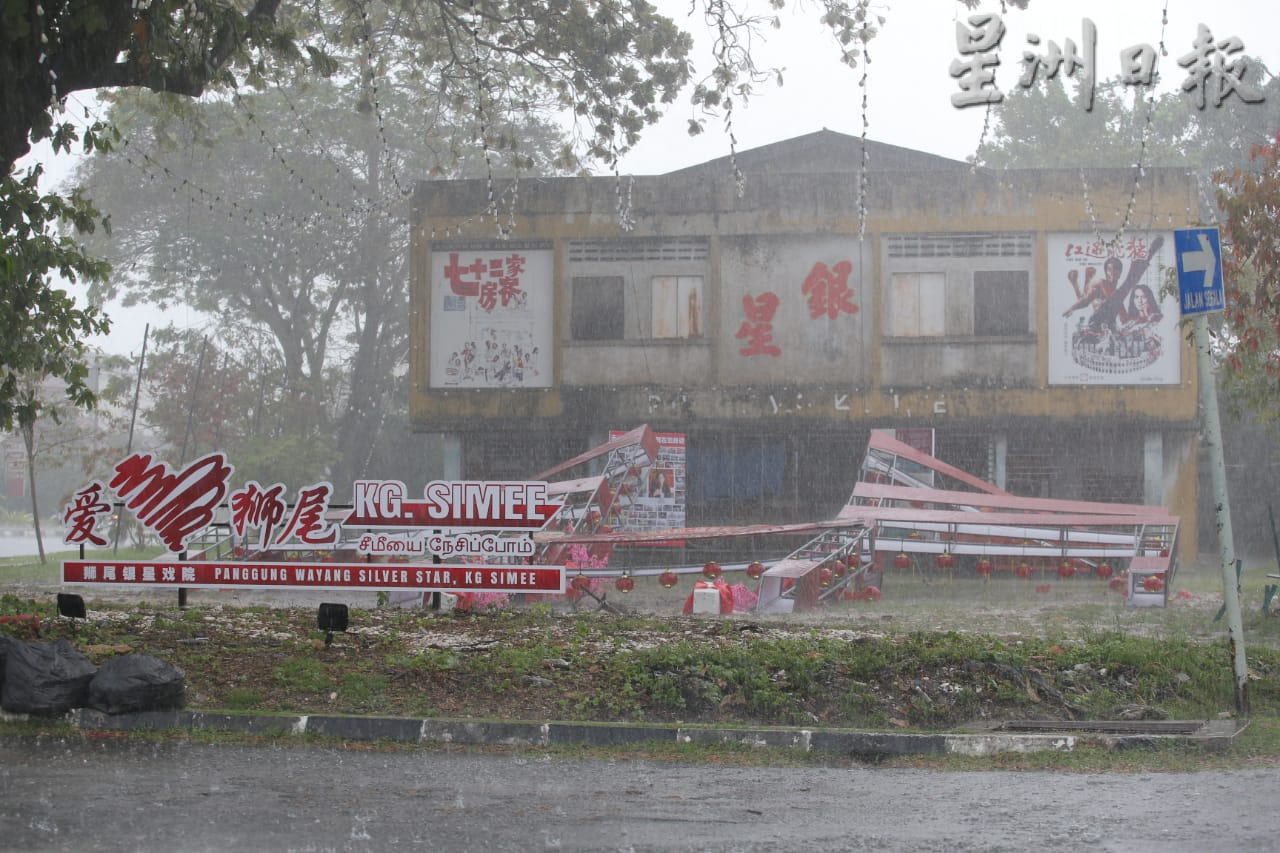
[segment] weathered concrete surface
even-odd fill
[[[528,851],[532,850],[753,851],[808,853],[815,850],[962,851],[1243,851],[1274,850],[1274,799],[1280,768],[1185,773],[1083,774],[1032,771],[947,772],[867,766],[782,768],[730,766],[637,760],[582,760],[450,750],[334,749],[300,741],[254,746],[76,736],[68,738],[0,738],[0,847],[26,851],[219,851],[346,850]]]
[[[219,731],[329,736],[350,740],[425,744],[438,743],[484,745],[575,745],[604,746],[654,741],[681,743],[726,743],[827,752],[844,756],[875,758],[896,755],[956,753],[970,755],[1073,750],[1078,743],[1093,742],[1119,749],[1175,740],[1208,748],[1224,748],[1241,728],[1233,721],[1166,721],[1153,725],[1125,723],[1122,729],[1104,722],[1059,725],[1061,730],[1025,723],[1038,731],[992,729],[974,733],[911,733],[777,727],[700,727],[632,724],[389,718],[324,715],[263,715],[178,711],[109,715],[90,709],[80,709],[67,716],[70,722],[82,730],[127,732],[172,730],[195,732]]]

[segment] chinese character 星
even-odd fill
[[[779,356],[782,350],[772,343],[772,320],[779,303],[778,297],[773,292],[768,292],[758,297],[744,296],[743,300],[744,312],[747,317],[736,334],[736,338],[748,340],[747,346],[738,350],[742,356],[766,355]]]
[[[977,105],[1000,103],[1004,96],[994,84],[994,67],[1000,64],[999,56],[995,52],[1005,32],[1005,27],[999,14],[988,13],[968,17],[972,29],[957,21],[956,26],[956,40],[959,53],[968,58],[964,60],[953,60],[950,66],[950,75],[957,79],[963,93],[951,95],[952,105],[958,108]]]

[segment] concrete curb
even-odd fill
[[[998,731],[941,734],[868,732],[851,730],[772,727],[702,727],[604,723],[540,722],[360,717],[332,715],[273,715],[188,711],[157,711],[110,715],[91,709],[77,709],[66,715],[70,725],[85,731],[139,732],[155,731],[214,732],[283,736],[318,736],[365,742],[378,741],[399,743],[533,746],[622,746],[650,742],[730,744],[826,753],[864,759],[900,756],[958,754],[983,757],[1002,753],[1070,752],[1080,745],[1091,744],[1116,749],[1143,747],[1175,741],[1208,749],[1224,749],[1244,727],[1231,719],[1188,723],[1171,733],[1143,731],[1114,733],[1103,723],[1094,730],[1028,732]]]

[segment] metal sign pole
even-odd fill
[[[1209,456],[1223,581],[1224,608],[1227,618],[1235,687],[1235,705],[1238,713],[1248,717],[1250,711],[1247,678],[1247,664],[1239,599],[1239,575],[1236,566],[1215,374],[1206,314],[1223,311],[1225,284],[1222,277],[1220,233],[1216,227],[1175,230],[1174,238],[1180,304],[1183,316],[1191,315],[1193,340],[1196,347],[1200,403],[1203,425],[1204,444]]]
[[[1250,710],[1247,677],[1247,662],[1239,597],[1239,579],[1235,569],[1235,556],[1214,367],[1210,348],[1206,315],[1200,312],[1192,317],[1193,340],[1196,344],[1204,443],[1209,456],[1223,584],[1224,606],[1226,613],[1230,651],[1233,665],[1235,706],[1238,713],[1248,717]]]

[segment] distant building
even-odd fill
[[[1179,328],[1177,299],[1160,295],[1175,228],[1186,227],[1197,210],[1195,183],[1184,171],[1148,168],[1136,192],[1133,169],[996,171],[889,145],[859,139],[824,130],[660,176],[525,179],[494,182],[497,215],[485,215],[491,190],[486,180],[421,182],[412,201],[411,417],[417,431],[448,435],[453,477],[497,479],[526,477],[638,423],[687,436],[686,512],[690,525],[830,518],[852,490],[869,429],[892,428],[931,448],[938,457],[1018,494],[1165,505],[1188,521],[1195,518],[1197,479],[1197,393],[1194,355]],[[1196,524],[1183,523],[1181,549],[1196,553]]]

